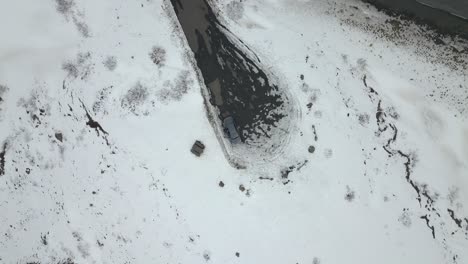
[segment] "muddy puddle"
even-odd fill
[[[219,110],[218,116],[221,121],[227,116],[232,116],[237,130],[243,142],[248,144],[254,142],[260,138],[272,138],[275,129],[286,115],[283,109],[286,100],[276,85],[271,82],[261,66],[261,61],[253,52],[222,25],[207,2],[203,0],[170,0],[186,37],[189,45],[195,56],[196,61],[210,94],[210,103]]]

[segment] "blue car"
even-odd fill
[[[224,130],[227,134],[232,144],[237,144],[241,142],[240,136],[239,135],[235,127],[234,120],[232,116],[228,116],[223,120],[223,124]]]

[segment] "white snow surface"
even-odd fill
[[[200,82],[187,43],[168,0],[85,0],[11,1],[1,0],[0,5],[0,99],[0,166],[0,219],[0,263],[298,263],[303,264],[468,263],[468,59],[462,51],[468,49],[466,41],[452,37],[435,35],[422,26],[390,17],[363,3],[353,0],[282,0],[216,1],[212,2],[221,21],[260,57],[263,67],[275,75],[296,106],[295,118],[281,152],[266,162],[249,161],[245,169],[234,169],[207,116]],[[189,152],[195,139],[203,141],[207,148],[200,158]],[[156,51],[157,64],[149,56]],[[310,145],[315,147],[314,153],[307,152]]]

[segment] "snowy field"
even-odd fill
[[[284,146],[267,160],[247,159],[245,169],[235,169],[230,163],[217,128],[210,123],[202,94],[203,89],[189,48],[168,0],[85,0],[11,1],[1,0],[0,7],[2,41],[0,45],[0,231],[0,263],[70,264],[75,263],[207,263],[392,264],[397,263],[468,264],[468,43],[461,39],[433,34],[423,27],[388,16],[357,0],[277,0],[211,1],[220,20],[261,58],[263,67],[273,74],[290,96],[295,110]],[[202,140],[207,147],[199,159],[189,152],[194,140]]]

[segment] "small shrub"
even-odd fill
[[[154,46],[149,54],[151,61],[156,65],[160,67],[161,67],[165,64],[166,58],[166,52],[163,48],[158,46]]]
[[[369,124],[370,120],[370,116],[366,113],[362,114],[361,113],[358,117],[359,123],[364,126],[368,124]]]
[[[126,95],[123,98],[121,102],[121,106],[128,109],[134,113],[136,112],[137,108],[141,105],[148,99],[149,95],[147,88],[142,85],[142,84],[138,82],[134,87],[127,91]]]
[[[77,57],[75,61],[67,61],[62,64],[62,69],[67,72],[67,76],[69,77],[76,78],[81,75],[81,79],[85,79],[92,70],[94,66],[90,63],[91,57],[91,53],[89,52],[81,52],[77,54]]]
[[[116,70],[115,69],[117,66],[117,61],[116,57],[112,56],[108,56],[103,62],[104,66],[110,71]]]
[[[398,220],[402,225],[406,227],[410,227],[412,223],[411,219],[410,214],[407,210],[408,209],[404,209],[403,213],[402,213],[398,219]]]
[[[60,13],[66,15],[70,13],[74,5],[75,5],[74,0],[56,0],[56,5],[57,3],[56,10]]]
[[[79,74],[79,71],[77,65],[72,62],[68,61],[69,62],[64,62],[62,65],[62,69],[67,72],[67,75],[74,78],[77,78]]]
[[[0,103],[4,101],[3,96],[4,98],[4,94],[6,94],[6,93],[9,89],[8,87],[4,85],[0,85]]]
[[[74,16],[73,20],[76,27],[78,31],[82,36],[86,38],[90,37],[90,31],[88,26],[85,22],[81,21],[80,21],[75,17]]]
[[[163,102],[167,101],[171,99],[177,101],[181,100],[182,96],[187,93],[192,83],[192,81],[189,76],[189,72],[187,71],[182,71],[178,76],[172,85],[170,82],[166,82],[164,86],[168,86],[168,88],[164,88],[159,91],[158,94],[159,100],[163,101]]]
[[[347,190],[344,198],[349,202],[352,202],[355,198],[355,192],[348,186],[346,186],[346,188]]]

